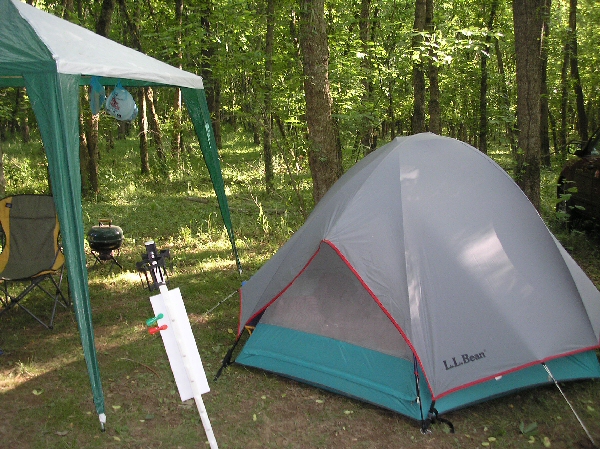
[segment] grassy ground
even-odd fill
[[[539,447],[572,448],[592,447],[556,387],[544,387],[491,401],[447,415],[458,431],[451,435],[443,425],[435,425],[431,435],[421,435],[417,423],[394,413],[263,372],[232,365],[216,383],[212,379],[234,338],[238,315],[237,295],[233,295],[210,313],[205,313],[236,290],[301,225],[300,202],[289,186],[285,168],[278,167],[278,193],[267,196],[261,190],[260,150],[232,133],[222,149],[223,171],[244,269],[242,277],[236,270],[207,173],[200,157],[187,157],[166,177],[157,173],[144,179],[139,176],[135,141],[121,142],[110,152],[102,152],[102,194],[83,203],[86,230],[103,218],[110,218],[124,230],[126,239],[119,258],[125,270],[88,259],[90,288],[97,347],[108,416],[107,432],[100,433],[73,312],[60,309],[54,330],[47,331],[21,311],[14,310],[0,317],[0,432],[0,448],[177,448],[208,447],[195,405],[180,402],[160,337],[148,335],[144,322],[152,313],[147,291],[142,288],[135,266],[148,239],[154,239],[160,248],[170,248],[173,255],[170,285],[181,289],[212,390],[203,396],[220,448],[534,448]],[[44,158],[39,143],[26,146],[5,143],[4,148],[9,193],[46,191]],[[552,217],[554,172],[544,175],[545,196],[544,211],[559,236],[594,282],[600,287],[600,267],[597,244],[576,233],[567,235]],[[600,385],[595,380],[564,385],[564,390],[596,440],[600,441]],[[310,203],[310,186],[305,173],[298,178],[306,203]],[[30,305],[43,306],[40,300],[31,299]]]

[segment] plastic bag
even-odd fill
[[[120,82],[118,82],[106,101],[105,109],[109,114],[118,120],[123,121],[131,121],[135,119],[138,113],[138,108],[131,94],[127,90],[123,88]]]

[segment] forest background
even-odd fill
[[[524,178],[542,175],[546,219],[554,213],[557,170],[568,157],[569,142],[585,140],[600,124],[598,55],[600,6],[595,0],[485,0],[390,0],[384,1],[260,0],[164,0],[37,0],[32,4],[138,50],[203,77],[221,153],[223,172],[246,278],[259,268],[296,230],[331,182],[359,159],[396,136],[427,130],[467,141],[492,157],[524,187]],[[151,238],[171,248],[176,260],[170,281],[181,287],[207,372],[213,375],[233,340],[239,309],[232,295],[241,283],[213,201],[212,189],[177,89],[132,89],[141,112],[133,124],[90,113],[88,91],[81,89],[81,156],[86,230],[100,217],[111,217],[125,230],[125,245],[119,257],[126,270],[90,265],[90,288],[98,350],[109,412],[108,431],[100,436],[92,408],[76,325],[69,311],[61,310],[51,333],[21,313],[6,313],[0,323],[0,392],[2,396],[0,435],[4,444],[22,447],[148,447],[168,443],[173,447],[196,447],[202,432],[194,407],[179,402],[163,348],[146,333],[144,322],[150,312],[147,297],[134,270],[142,243]],[[433,436],[421,436],[413,422],[370,405],[233,365],[215,384],[206,399],[220,447],[480,447],[589,447],[585,434],[554,388],[540,388],[472,407],[450,416],[459,431],[453,436],[438,426]],[[7,183],[0,175],[0,188],[12,193],[44,193],[48,187],[39,132],[24,89],[0,89],[0,150],[6,150]],[[534,145],[525,147],[519,124],[518,91],[520,41],[523,29],[533,32],[529,40],[539,63],[526,68],[539,104],[531,122],[539,123]],[[597,381],[565,385],[568,394],[597,439],[600,434]],[[560,239],[597,286],[600,282],[597,242],[561,229]],[[534,26],[522,28],[520,19],[533,19]],[[321,89],[311,90],[309,80],[320,80]],[[319,145],[327,145],[328,153],[319,155]],[[524,157],[533,150],[534,162]],[[326,138],[316,141],[315,130]]]
[[[348,166],[394,137],[428,130],[468,142],[487,154],[489,148],[510,153],[510,164],[503,164],[539,208],[539,169],[565,159],[569,141],[583,141],[600,125],[599,74],[596,68],[600,8],[594,0],[543,0],[510,2],[498,0],[390,0],[384,1],[262,0],[90,1],[68,0],[60,1],[34,1],[34,5],[171,64],[203,76],[218,144],[224,131],[249,132],[262,147],[265,191],[274,189],[273,159],[286,168],[287,182],[296,183],[295,175],[311,172],[313,201],[317,201]],[[140,172],[168,171],[187,150],[185,134],[191,126],[181,113],[181,93],[172,89],[138,89],[137,98],[141,111],[136,124],[122,124],[116,134],[111,123],[103,125],[97,116],[91,116],[82,90],[82,170],[85,191],[92,194],[99,193],[98,166],[101,148],[111,148],[113,140],[136,131],[140,144]],[[21,133],[25,141],[35,123],[24,90],[6,89],[0,92],[0,137]],[[532,117],[522,108],[522,124],[518,127],[518,74],[529,77],[519,84],[539,93],[539,116]],[[518,53],[524,51],[528,41],[517,40],[528,31],[535,63],[517,67]],[[312,208],[298,197],[303,215]]]

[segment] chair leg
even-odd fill
[[[0,311],[0,315],[4,313],[8,310],[17,305],[41,324],[48,329],[52,329],[56,312],[56,308],[59,303],[65,308],[70,307],[70,301],[63,294],[61,290],[61,286],[64,274],[61,268],[58,281],[51,274],[32,279],[30,284],[16,297],[11,296],[8,291],[8,281],[3,281],[3,288],[6,299],[6,306]],[[47,324],[43,321],[24,305],[21,302],[36,286],[49,297],[53,299],[53,305],[50,319]],[[57,291],[53,295],[42,283],[46,278],[50,280]]]

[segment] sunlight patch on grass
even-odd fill
[[[38,377],[42,376],[63,366],[82,360],[84,356],[78,348],[67,353],[63,353],[60,357],[54,358],[46,362],[41,362],[32,358],[26,361],[18,361],[1,370],[0,371],[0,393],[9,391],[18,387],[29,381],[33,380]]]

